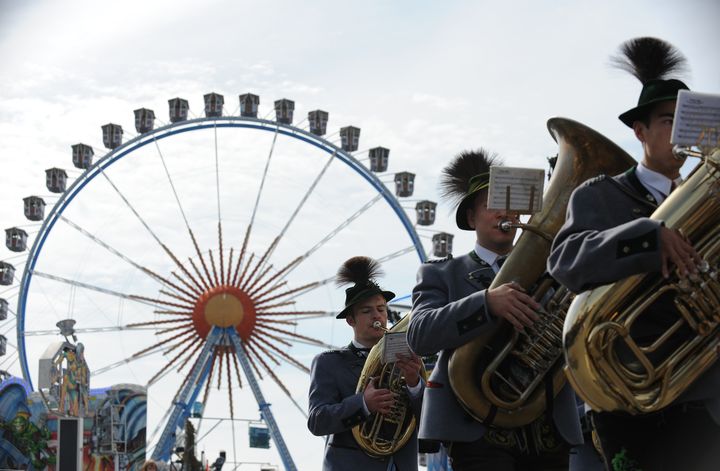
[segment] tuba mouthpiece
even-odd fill
[[[373,323],[373,327],[384,331],[388,331],[388,329],[384,327],[380,321],[376,321]]]

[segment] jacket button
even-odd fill
[[[622,249],[623,253],[627,253],[626,254],[630,252],[630,247],[628,246],[624,246]]]
[[[649,243],[647,241],[643,241],[641,245],[643,249],[647,249],[649,247]]]

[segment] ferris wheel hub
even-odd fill
[[[212,287],[199,296],[193,311],[193,324],[199,336],[205,339],[213,325],[222,328],[234,327],[242,339],[249,336],[255,326],[256,314],[254,303],[245,291],[235,286],[223,285]]]

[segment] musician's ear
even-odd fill
[[[474,230],[475,229],[474,224],[474,208],[469,208],[467,209],[466,210],[466,217],[467,223],[470,228]]]
[[[353,328],[356,324],[355,316],[354,312],[349,314],[348,314],[345,319],[348,325],[352,326]]]

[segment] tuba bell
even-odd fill
[[[385,340],[384,336],[370,351],[366,360],[355,391],[359,393],[364,391],[369,381],[376,381],[376,387],[388,389],[396,394],[397,399],[390,413],[386,414],[372,413],[366,421],[352,428],[352,433],[360,448],[367,454],[374,457],[382,457],[391,455],[404,446],[412,436],[417,424],[408,392],[405,386],[405,381],[395,363],[382,364],[383,347]],[[390,329],[386,329],[386,333],[406,332],[411,315],[407,315]],[[426,374],[423,366],[420,374],[421,378],[425,378]],[[379,324],[374,327],[383,328]]]
[[[517,332],[510,324],[501,319],[474,339],[454,351],[449,362],[450,383],[457,398],[470,415],[486,424],[506,428],[516,428],[527,424],[538,418],[546,408],[547,404],[545,381],[550,381],[553,397],[558,394],[565,382],[562,366],[562,328],[566,312],[573,295],[545,274],[546,262],[554,236],[565,221],[566,209],[572,190],[586,180],[601,174],[616,175],[634,165],[634,160],[621,149],[603,136],[578,122],[562,118],[553,118],[548,121],[547,127],[560,148],[550,181],[543,197],[542,210],[530,218],[527,225],[517,225],[525,230],[491,285],[490,289],[512,281],[520,285],[539,302],[543,300],[543,308],[538,314],[541,319],[522,333]]]
[[[564,331],[568,378],[578,394],[595,410],[628,412],[633,414],[654,412],[670,404],[717,360],[720,337],[720,148],[705,152],[704,159],[681,185],[656,209],[650,218],[664,221],[666,227],[678,230],[689,239],[703,260],[698,273],[681,280],[675,273],[665,280],[660,273],[639,274],[583,293],[576,297],[567,315]],[[647,316],[647,308],[661,298],[672,301],[676,309],[665,321],[658,335],[651,338],[640,338],[636,324]]]

